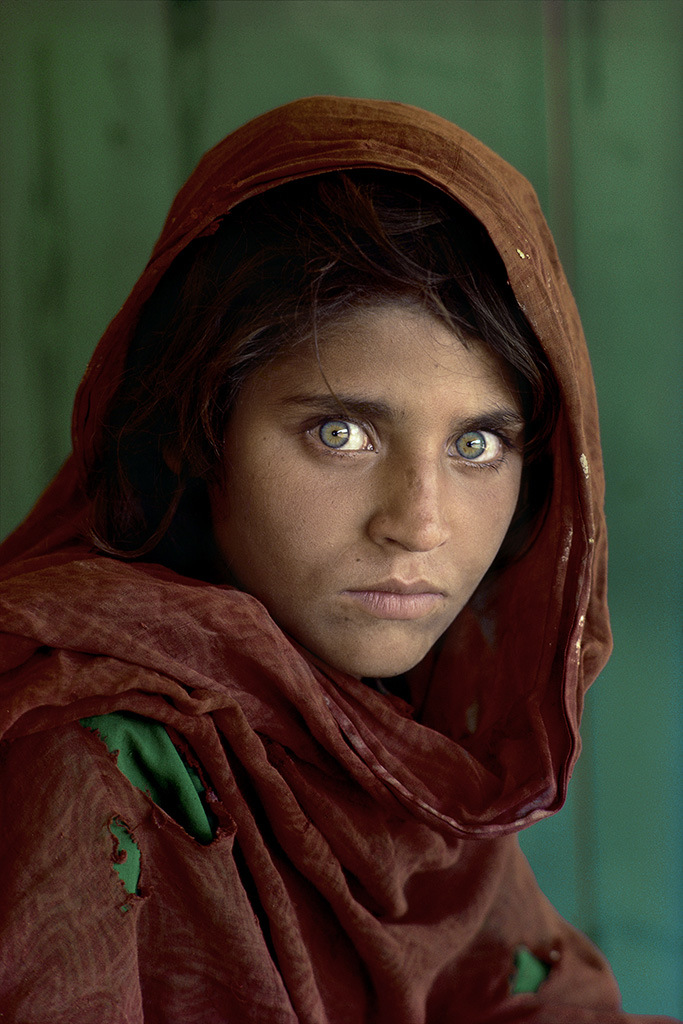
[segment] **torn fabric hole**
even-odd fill
[[[116,843],[114,851],[112,866],[119,876],[127,892],[134,895],[137,891],[140,875],[141,853],[137,844],[133,839],[128,828],[120,818],[113,818],[109,825],[109,829]],[[127,911],[129,906],[122,906],[122,911]]]
[[[537,992],[549,974],[550,966],[542,962],[525,946],[521,946],[516,950],[514,959],[515,971],[510,980],[511,991],[512,995]]]

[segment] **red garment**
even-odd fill
[[[208,153],[176,199],[147,269],[99,345],[75,401],[73,455],[28,519],[2,547],[3,684],[0,695],[3,737],[2,996],[5,1019],[34,1022],[256,1022],[266,1024],[427,1024],[523,1021],[542,1024],[625,1023],[612,973],[592,945],[558,916],[538,889],[513,833],[560,808],[579,749],[578,728],[584,693],[608,657],[602,474],[593,383],[578,316],[533,191],[525,180],[479,142],[436,116],[398,104],[314,97],[275,110],[239,129]],[[311,661],[283,635],[257,600],[231,588],[183,578],[157,565],[127,564],[101,556],[79,538],[86,506],[81,490],[140,310],[174,257],[242,200],[288,180],[347,167],[374,167],[417,175],[455,197],[483,221],[506,265],[511,286],[553,365],[564,401],[553,443],[555,482],[549,513],[534,547],[461,613],[427,672],[415,719],[403,703]],[[220,827],[215,842],[203,847],[125,779],[98,738],[80,727],[77,719],[123,708],[168,724],[189,745],[203,771]],[[115,817],[125,824],[142,852],[140,893],[128,896],[112,866],[112,838],[106,826]],[[511,995],[514,951],[527,946],[551,971],[536,995]],[[467,709],[477,704],[480,714],[475,733],[468,731]]]

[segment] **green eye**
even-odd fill
[[[469,461],[490,462],[500,455],[501,443],[496,436],[488,432],[480,431],[468,431],[457,438],[454,443],[457,453],[463,458]]]
[[[372,447],[364,430],[359,426],[351,422],[336,420],[327,420],[319,427],[318,434],[324,445],[333,449],[344,449],[348,451],[359,451],[368,449]]]
[[[349,424],[342,421],[332,420],[323,424],[319,430],[319,435],[324,444],[332,448],[340,448],[346,445],[350,436]]]

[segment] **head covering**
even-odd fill
[[[553,446],[555,479],[549,514],[531,553],[509,569],[484,608],[470,609],[460,617],[431,675],[421,719],[456,738],[465,731],[463,713],[476,704],[479,710],[478,736],[486,743],[486,764],[498,763],[480,781],[476,794],[442,785],[448,762],[459,779],[460,748],[449,745],[435,753],[435,768],[405,780],[405,798],[428,806],[468,834],[489,834],[516,828],[561,806],[579,747],[578,728],[584,693],[606,660],[609,642],[605,596],[605,537],[602,507],[603,487],[596,405],[587,352],[576,309],[533,190],[522,176],[471,136],[437,116],[401,104],[312,97],[274,110],[236,130],[207,154],[175,200],[148,266],[97,348],[78,393],[73,418],[73,456],[25,524],[3,546],[4,573],[15,577],[30,554],[32,571],[52,565],[61,546],[77,537],[78,481],[84,478],[98,445],[105,412],[121,378],[127,349],[142,307],[173,260],[194,238],[213,232],[219,220],[241,201],[287,181],[326,171],[373,167],[413,174],[447,192],[481,220],[504,261],[515,296],[546,351],[561,387],[563,406]],[[51,613],[49,644],[72,647],[78,640],[58,628],[59,618]],[[105,562],[101,572],[137,579],[144,570]],[[205,601],[245,602],[241,595],[207,587]],[[401,734],[396,755],[403,768],[413,740]],[[75,592],[52,592],[60,607],[73,605]],[[468,739],[469,751],[477,758],[477,739]],[[409,725],[418,743],[425,730]]]
[[[590,366],[577,311],[533,190],[521,175],[470,135],[438,116],[397,103],[313,96],[272,111],[239,128],[206,154],[174,202],[148,265],[99,344],[78,392],[73,417],[73,455],[28,518],[1,548],[4,685],[0,691],[2,733],[17,749],[87,716],[125,709],[163,722],[185,740],[210,780],[222,818],[239,851],[232,939],[249,953],[259,995],[240,993],[234,967],[221,966],[231,981],[217,981],[215,961],[204,968],[243,1021],[382,1021],[403,1024],[461,1019],[472,1022],[508,998],[509,949],[533,944],[549,964],[564,959],[541,990],[562,1002],[603,1006],[604,1017],[554,1014],[551,1020],[614,1020],[615,989],[598,954],[543,902],[510,834],[560,808],[579,749],[579,723],[585,692],[609,656],[610,640],[605,598],[606,552],[598,420]],[[549,509],[533,546],[460,614],[439,651],[424,667],[416,710],[310,659],[284,636],[255,598],[233,589],[178,576],[159,565],[121,562],[98,554],[80,537],[86,505],[81,486],[100,444],[104,415],[122,375],[126,352],[144,304],[175,257],[244,200],[289,181],[344,168],[376,168],[418,176],[460,202],[484,225],[505,264],[512,289],[548,357],[560,387],[561,407],[552,445],[554,480]],[[198,845],[181,877],[167,858],[151,886],[187,923],[208,913],[203,886],[220,895]],[[152,894],[137,914],[137,961],[145,978],[166,973],[151,947],[138,945],[156,920]],[[151,808],[136,805],[135,837],[143,848],[147,839],[160,857]],[[198,888],[190,899],[180,891],[191,875]],[[449,1013],[456,992],[465,1017]],[[260,915],[260,939],[252,937],[254,911]]]

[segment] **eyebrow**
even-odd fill
[[[400,421],[406,414],[401,410],[396,410],[384,402],[370,400],[351,395],[338,395],[327,392],[320,394],[297,394],[286,397],[281,404],[312,407],[322,412],[354,416],[363,419],[377,419],[392,423]],[[454,418],[459,428],[464,431],[483,428],[493,430],[520,429],[525,426],[524,416],[516,409],[503,406],[497,406],[471,415],[461,420]]]

